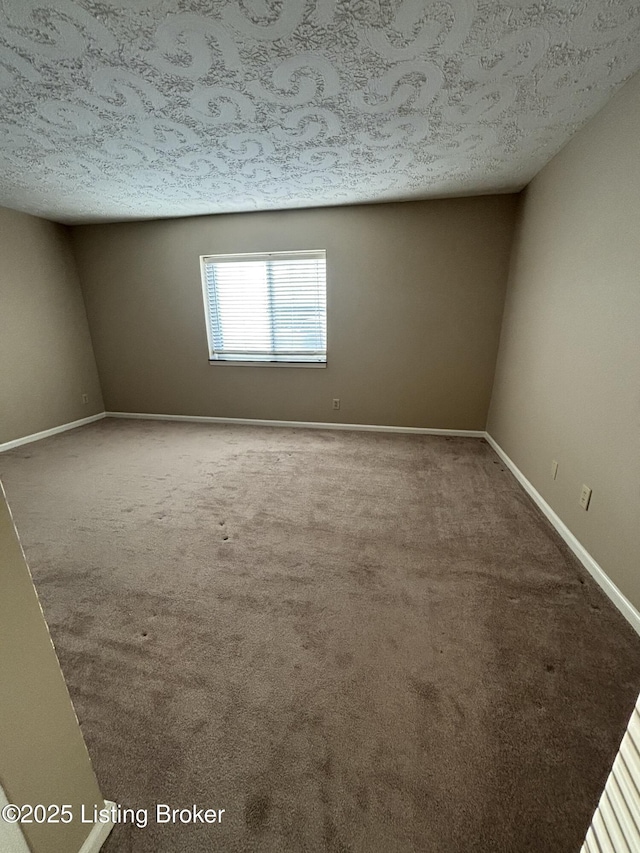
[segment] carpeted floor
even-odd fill
[[[472,439],[108,420],[0,455],[0,470],[104,794],[126,806],[202,806],[226,809],[220,827],[119,826],[104,847],[105,853],[277,852],[426,853],[577,853],[640,687],[640,640],[570,554],[484,441]]]

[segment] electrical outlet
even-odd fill
[[[552,461],[551,470],[551,476],[553,480],[555,480],[557,476],[558,468],[558,462],[555,460]]]
[[[335,410],[339,410],[340,408],[340,399],[338,398],[333,398],[332,404],[332,408]]]
[[[82,403],[84,404],[88,404],[89,402],[89,396],[86,392],[81,395],[82,399]]]
[[[582,488],[579,501],[580,506],[586,511],[589,507],[592,491],[588,486],[584,485],[583,484]]]

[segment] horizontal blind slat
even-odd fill
[[[633,760],[629,760],[629,755],[628,750],[624,748],[626,745],[624,740],[618,756],[619,762],[616,771],[619,780],[626,789],[626,796],[628,801],[636,816],[636,823],[640,828],[640,769],[636,758],[635,766]]]
[[[640,743],[640,697],[631,717],[594,815],[582,849],[584,853],[593,850],[595,842],[598,846],[597,853],[633,853],[640,850],[640,753],[637,748]]]
[[[595,836],[593,831],[593,827],[591,825],[587,834],[586,842],[589,853],[602,853]]]
[[[595,836],[602,853],[616,853],[608,833],[606,824],[600,809],[598,806],[594,815],[592,824]]]
[[[618,782],[617,773],[614,772],[611,776],[608,786],[608,795],[614,811],[623,836],[630,850],[638,850],[638,843],[640,840],[634,820],[627,804],[623,793]]]

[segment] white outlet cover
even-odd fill
[[[581,507],[586,510],[588,509],[592,493],[592,491],[587,485],[583,485],[581,493],[579,502]]]

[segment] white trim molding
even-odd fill
[[[93,827],[84,842],[78,853],[98,853],[113,828],[114,824],[113,818],[107,821],[94,823]],[[105,799],[104,804],[104,808],[113,814],[117,807],[116,803]]]
[[[0,850],[3,853],[30,853],[30,849],[27,843],[19,823],[9,823],[0,817]],[[8,799],[2,787],[0,785],[0,810],[3,810],[9,803]]]
[[[640,613],[613,582],[606,573],[562,520],[489,433],[485,433],[486,440],[501,459],[578,559],[621,613],[636,631],[640,635]]]
[[[73,422],[64,424],[36,433],[19,438],[0,444],[0,452],[7,451],[19,446],[36,441],[94,422],[103,419],[106,413],[102,412]]]
[[[462,430],[431,428],[340,423],[311,422],[223,417],[119,412],[107,411],[104,416],[108,418],[140,419],[221,424],[251,425],[294,428],[381,432],[408,434],[440,435],[444,436],[484,438],[486,434],[483,430]]]
[[[4,853],[29,853],[29,848],[19,823],[8,823],[0,818],[0,850]],[[112,818],[106,821],[94,823],[89,833],[78,852],[79,853],[98,853],[114,826],[114,822]],[[104,800],[104,807],[110,815],[114,813],[117,807],[114,802]],[[0,786],[0,809],[9,804],[4,791]]]

